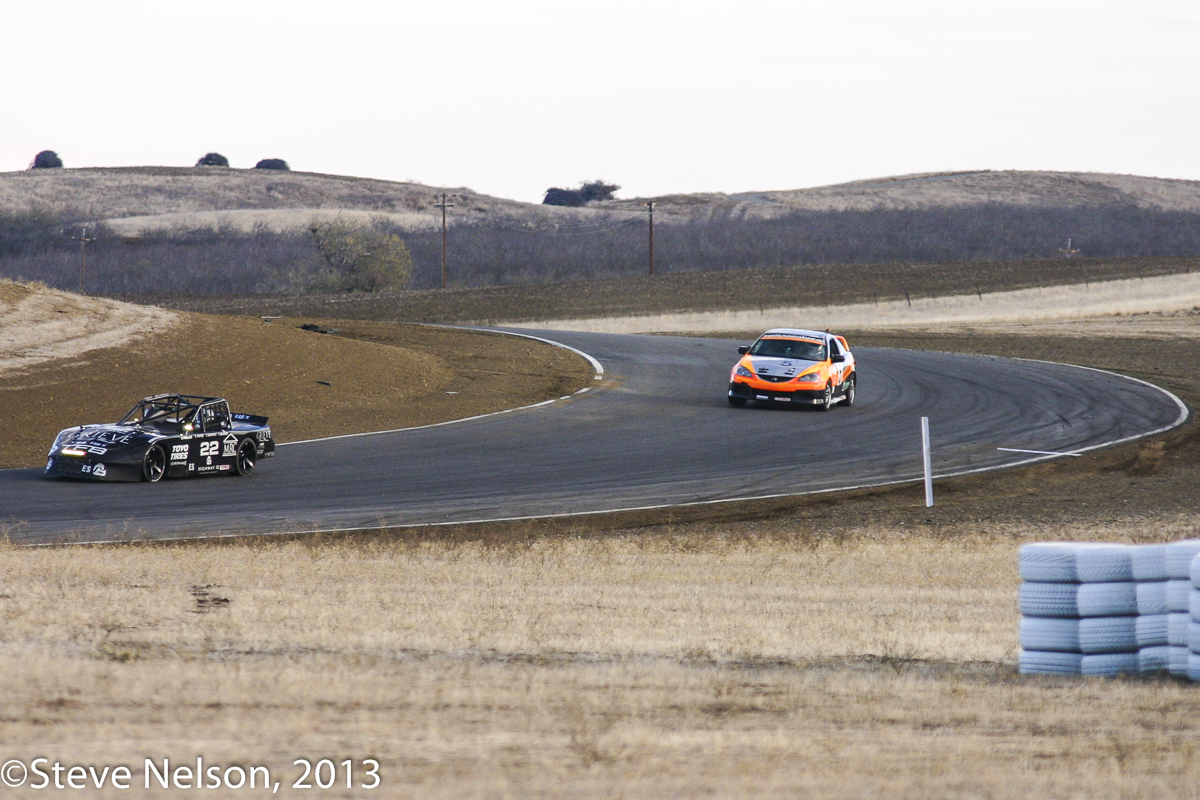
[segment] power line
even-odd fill
[[[654,276],[654,209],[655,201],[648,201],[646,204],[649,210],[649,275]]]
[[[440,208],[442,212],[442,270],[441,281],[443,290],[447,289],[448,281],[447,258],[447,209],[455,205],[447,201],[449,196],[445,193],[440,194],[441,202],[435,204],[435,207]]]
[[[85,283],[86,245],[90,242],[96,241],[96,239],[87,237],[87,227],[86,225],[81,228],[81,235],[78,237],[72,237],[72,240],[81,242],[80,271],[80,286],[79,290],[80,294],[86,294],[84,289]]]

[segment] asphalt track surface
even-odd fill
[[[35,469],[0,471],[0,522],[13,542],[46,543],[331,530],[454,523],[728,501],[913,481],[921,479],[920,416],[930,417],[934,474],[941,476],[1016,466],[1052,457],[1004,451],[998,448],[1074,453],[1160,433],[1187,421],[1188,409],[1169,392],[1133,379],[1080,367],[999,358],[889,349],[858,348],[859,396],[853,408],[838,406],[827,412],[780,403],[735,409],[726,404],[727,382],[739,342],[705,339],[538,331],[537,335],[589,353],[603,365],[604,376],[584,393],[542,405],[439,426],[287,444],[246,479],[227,476],[146,484],[51,481]]]

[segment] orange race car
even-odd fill
[[[741,407],[751,400],[814,405],[826,411],[839,401],[850,407],[855,402],[857,375],[855,359],[845,338],[837,335],[801,329],[775,328],[764,333],[750,346],[740,346],[737,351],[743,356],[730,373],[728,401],[732,406]]]

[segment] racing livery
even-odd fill
[[[824,411],[839,402],[852,406],[856,396],[857,373],[855,359],[845,338],[825,332],[786,328],[775,328],[764,333],[752,345],[739,347],[738,351],[743,357],[734,367],[729,378],[728,403],[736,407],[743,407],[750,401],[787,402],[814,405]]]
[[[61,431],[50,450],[45,470],[45,476],[103,480],[137,480],[156,482],[165,477],[188,477],[211,474],[249,475],[258,459],[273,457],[275,445],[266,417],[231,413],[226,399],[175,394],[161,394],[140,400],[118,423],[81,425]]]

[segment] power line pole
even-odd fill
[[[440,195],[441,202],[435,204],[435,207],[440,208],[442,213],[442,289],[446,290],[448,283],[447,258],[447,208],[454,207],[453,203],[448,202],[448,196],[445,192]]]
[[[95,241],[97,239],[87,237],[86,226],[82,226],[80,237],[72,237],[72,240],[80,241],[81,245],[80,272],[80,286],[79,290],[80,294],[84,294],[85,278],[86,248],[87,243]]]
[[[654,209],[655,201],[650,201],[645,204],[649,210],[649,275],[653,276],[654,272]]]

